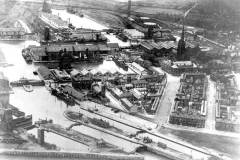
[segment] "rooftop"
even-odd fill
[[[50,52],[57,52],[57,53],[61,50],[66,49],[68,51],[75,51],[77,52],[82,51],[86,51],[88,48],[88,51],[109,51],[111,50],[109,46],[106,44],[77,44],[72,45],[68,44],[64,45],[58,45],[54,44],[56,45],[44,46],[33,46],[29,47],[33,54],[35,55],[39,55],[43,56],[45,55],[45,51]]]
[[[141,32],[135,29],[124,29],[124,31],[123,32],[128,34],[132,36],[144,36],[144,33]]]

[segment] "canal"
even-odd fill
[[[49,92],[45,87],[34,87],[34,91],[29,93],[30,92],[26,92],[21,88],[13,88],[14,94],[11,95],[10,99],[10,103],[26,113],[27,114],[32,114],[34,121],[47,118],[52,119],[54,123],[60,124],[67,127],[73,123],[64,118],[63,113],[67,108],[66,104],[52,96]],[[21,41],[19,42],[0,42],[0,63],[3,64],[7,63],[9,66],[5,65],[1,65],[0,69],[8,78],[11,81],[17,80],[23,77],[34,79],[40,79],[32,73],[38,68],[33,65],[26,64],[21,54],[21,50],[29,45],[40,45],[36,42],[32,41]],[[50,133],[46,133],[46,142],[50,143],[55,144],[63,150],[68,151],[87,151],[91,149],[86,146],[81,144]],[[66,13],[66,11],[55,11],[56,14],[63,15],[67,18],[71,17],[71,22],[75,25],[79,24],[78,23],[84,27],[83,24],[93,24],[86,27],[94,26],[95,28],[90,29],[103,29],[103,26],[90,19],[84,18],[84,23],[80,23],[81,19],[82,18]],[[103,64],[97,65],[91,65],[87,67],[94,70],[94,72],[100,71],[104,72],[111,71],[109,72],[117,71],[121,72],[122,70],[117,67],[114,62],[104,61]],[[74,127],[74,129],[80,131],[84,133],[88,133],[99,138],[106,136],[98,132],[86,127],[82,126],[83,127]],[[145,160],[165,160],[166,158],[158,156],[154,154],[147,152],[142,152],[145,156]],[[120,143],[118,139],[112,136],[110,137],[106,137],[113,141],[117,144],[121,144],[120,146],[124,147],[129,144]],[[114,35],[110,35],[112,39],[119,41]],[[36,130],[32,130],[31,133],[36,135]],[[126,43],[120,41],[119,43],[126,45]]]

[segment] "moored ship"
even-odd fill
[[[93,118],[89,120],[91,121],[90,122],[93,124],[103,128],[111,128],[110,124],[108,124],[110,123],[101,119]]]
[[[73,98],[68,94],[63,92],[63,91],[60,87],[56,88],[52,88],[51,86],[51,94],[55,96],[59,99],[64,101],[67,105],[73,106],[75,105],[75,101],[74,98]]]
[[[112,59],[118,67],[122,68],[123,70],[128,71],[128,67],[124,61],[125,60],[120,60],[119,58],[113,57]]]

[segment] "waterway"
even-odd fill
[[[10,103],[28,114],[33,114],[33,120],[35,121],[39,119],[52,119],[54,123],[60,124],[67,127],[73,123],[64,118],[63,113],[67,108],[66,104],[58,100],[53,96],[49,92],[45,87],[34,87],[34,91],[30,93],[26,92],[21,88],[13,88],[14,94],[11,95],[10,99]],[[29,45],[40,45],[33,41],[22,41],[20,42],[0,42],[0,51],[3,56],[0,56],[0,62],[5,63],[12,64],[12,66],[4,66],[0,67],[0,69],[4,74],[11,81],[17,80],[23,77],[34,79],[39,79],[38,76],[33,75],[33,71],[35,71],[37,67],[33,65],[26,64],[21,54],[21,50]],[[86,146],[50,133],[46,133],[46,142],[55,144],[63,150],[68,151],[87,151],[90,149]],[[83,127],[74,127],[74,129],[82,132],[88,134],[90,134],[99,138],[107,138],[112,141],[116,142],[120,147],[124,147],[130,145],[119,141],[120,140],[112,136],[104,137],[105,135],[98,131],[82,126]],[[93,68],[100,71],[112,71],[113,67],[117,71],[119,68],[113,63],[108,62],[104,62],[103,64],[95,66]],[[166,158],[158,156],[154,154],[147,152],[143,152],[147,160],[152,160],[156,159],[161,160],[165,160]],[[36,131],[32,130],[31,133],[36,134]],[[89,23],[94,21],[90,20],[89,19]]]
[[[83,16],[85,17],[80,17],[69,13],[64,10],[54,10],[53,8],[52,13],[56,15],[57,15],[62,18],[62,19],[71,23],[76,27],[79,28],[89,29],[98,30],[108,29],[109,28],[92,19],[86,15]],[[108,43],[117,43],[122,47],[126,47],[130,46],[130,42],[124,42],[119,39],[114,35],[112,34],[108,34],[104,33],[104,34],[108,39]]]

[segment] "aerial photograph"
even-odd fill
[[[240,160],[240,0],[0,0],[0,160]]]

